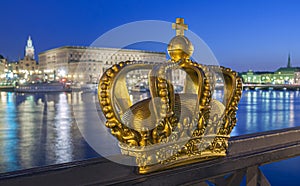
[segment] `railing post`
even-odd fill
[[[241,169],[243,170],[238,170],[227,178],[226,181],[226,186],[231,186],[240,185],[246,173],[246,169]]]
[[[259,178],[258,182],[259,180],[259,185],[264,186],[270,186],[271,185],[261,170],[258,168],[259,174]]]
[[[265,186],[270,186],[270,184],[268,180],[267,179],[259,168],[258,166],[255,166],[247,168],[246,179],[246,185],[249,186],[258,186],[256,185]]]
[[[247,168],[246,177],[246,185],[249,186],[257,186],[258,180],[257,182],[258,178],[257,180],[258,174],[258,166],[255,166]]]

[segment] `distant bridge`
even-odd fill
[[[248,89],[253,90],[257,89],[270,90],[274,89],[275,90],[300,90],[300,84],[243,84],[243,89]]]
[[[68,163],[35,168],[5,173],[0,173],[0,185],[7,185],[11,186],[20,185],[186,185],[195,185],[206,186],[208,182],[215,185],[239,185],[245,176],[247,186],[266,185],[271,185],[259,167],[262,165],[298,156],[300,156],[300,127],[294,128],[284,129],[233,137],[229,141],[228,155],[223,158],[218,158],[213,160],[191,164],[171,169],[144,175],[137,174],[135,167],[128,166],[117,164],[103,158],[99,158]]]

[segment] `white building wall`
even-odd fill
[[[46,51],[39,54],[39,62],[40,70],[46,74],[50,74],[55,72],[57,76],[61,75],[63,71],[68,79],[76,81],[83,82],[92,80],[97,82],[99,78],[103,72],[114,64],[124,61],[133,60],[146,62],[164,63],[166,59],[165,53],[151,52],[139,50],[116,49],[110,48],[99,48],[77,47],[72,47],[66,46]],[[146,71],[141,71],[138,73],[146,73]]]

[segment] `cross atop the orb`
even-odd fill
[[[173,23],[172,25],[172,29],[175,29],[176,31],[176,36],[184,36],[184,30],[188,30],[188,25],[184,24],[184,19],[182,18],[176,18],[176,23]]]

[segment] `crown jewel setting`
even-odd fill
[[[101,108],[106,120],[106,127],[108,127],[113,135],[117,138],[122,154],[135,157],[135,160],[138,167],[138,172],[142,174],[165,169],[196,162],[208,160],[213,158],[226,156],[226,152],[231,131],[236,124],[236,116],[237,106],[242,93],[242,82],[235,72],[228,68],[210,65],[204,65],[194,62],[190,58],[194,50],[194,47],[188,38],[184,36],[184,30],[187,30],[187,26],[182,18],[177,18],[176,23],[171,26],[176,30],[176,36],[172,38],[168,46],[168,52],[171,59],[164,64],[144,64],[138,61],[130,61],[122,62],[109,68],[103,75],[100,80],[98,90],[98,96]],[[131,100],[126,82],[126,75],[132,71],[141,69],[149,70],[148,81],[150,93],[150,97],[134,103]],[[176,71],[181,71],[184,75],[185,81],[182,93],[177,93],[172,82],[172,74]],[[214,90],[217,83],[217,79],[222,79],[224,88],[222,92],[223,100],[219,101],[213,98]]]

